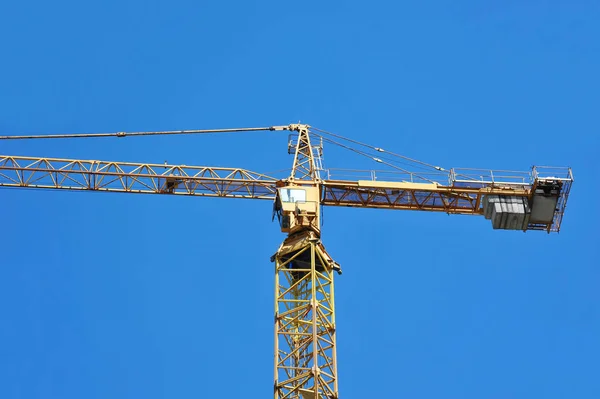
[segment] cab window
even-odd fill
[[[306,192],[304,189],[300,189],[292,188],[294,189],[286,188],[279,189],[281,201],[284,202],[289,202],[293,203],[302,202],[300,203],[306,202]]]

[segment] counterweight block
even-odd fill
[[[548,178],[536,178],[527,195],[486,195],[483,199],[483,214],[485,218],[491,220],[494,229],[515,230],[535,230],[558,231],[564,212],[572,180],[572,176],[569,170],[569,178],[548,177]]]

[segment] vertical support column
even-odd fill
[[[298,131],[298,137],[294,154],[294,160],[290,177],[293,180],[316,180],[320,179],[320,175],[312,145],[310,140],[308,126],[306,125],[290,125],[291,129]]]
[[[307,232],[296,238],[288,238],[274,257],[276,265],[275,310],[275,399],[338,399],[337,370],[335,348],[335,315],[333,295],[333,274],[332,261],[313,234]]]

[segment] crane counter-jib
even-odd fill
[[[0,140],[9,139],[64,139],[87,138],[192,134],[243,133],[258,131],[289,131],[288,152],[295,155],[289,177],[278,178],[240,168],[213,167],[14,156],[0,156],[0,188],[56,189],[81,191],[256,199],[273,201],[273,217],[277,216],[282,232],[288,235],[271,259],[275,264],[275,308],[274,399],[295,398],[339,398],[338,387],[333,272],[341,273],[341,268],[326,251],[320,236],[322,205],[350,207],[443,212],[449,214],[481,215],[490,220],[494,229],[559,231],[573,179],[571,168],[534,168],[528,172],[501,170],[447,169],[410,158],[320,129],[313,133],[308,124],[269,127],[149,132],[0,136]],[[353,177],[343,180],[334,180],[330,170],[324,169],[322,164],[323,142],[333,144],[388,167],[392,173],[368,171],[369,180]],[[413,172],[398,165],[408,162],[426,172]]]
[[[566,175],[562,177],[551,176],[547,177],[540,177],[538,170],[534,167],[533,179],[526,183],[473,180],[451,181],[448,186],[435,183],[391,182],[369,180],[349,181],[325,181],[322,185],[321,203],[325,205],[408,210],[436,211],[451,214],[461,214],[482,215],[491,220],[494,229],[517,230],[541,230],[558,233],[573,179],[570,169],[566,168]]]
[[[413,209],[420,210],[441,211],[452,214],[482,214],[483,198],[487,195],[501,195],[519,197],[528,197],[532,194],[530,187],[496,188],[491,187],[477,188],[463,188],[448,186],[444,186],[434,183],[393,182],[358,180],[360,181],[324,181],[322,188],[322,204],[327,205],[356,206],[395,209]]]

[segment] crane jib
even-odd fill
[[[0,156],[0,188],[59,189],[86,191],[273,200],[273,219],[277,216],[281,230],[288,235],[271,259],[275,264],[275,358],[274,393],[276,399],[291,398],[339,398],[336,352],[336,330],[334,299],[334,272],[341,274],[341,267],[326,251],[320,236],[322,206],[335,206],[401,210],[411,210],[482,216],[491,221],[493,229],[559,232],[573,179],[571,168],[533,167],[529,172],[468,169],[446,169],[397,154],[322,130],[315,131],[367,148],[358,150],[310,131],[310,126],[303,124],[257,128],[189,130],[147,132],[13,136],[0,136],[0,140],[14,139],[108,137],[225,133],[260,131],[290,131],[288,150],[294,157],[291,172],[287,178],[278,178],[244,169],[214,167],[13,156]],[[387,171],[371,171],[369,180],[332,178],[331,171],[323,168],[322,159],[324,141],[347,149],[393,169],[398,179],[380,179]],[[394,164],[399,159],[417,164],[433,173],[415,173]],[[310,141],[315,135],[320,141]]]

